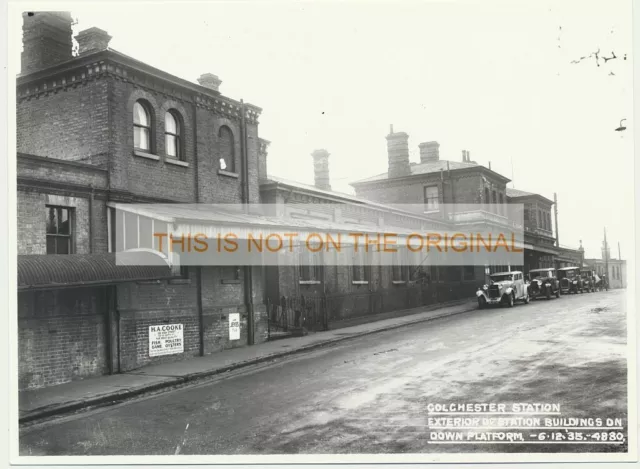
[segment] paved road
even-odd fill
[[[26,429],[20,437],[21,455],[70,455],[227,454],[447,452],[626,451],[626,446],[600,445],[430,444],[428,403],[560,403],[562,417],[622,418],[626,433],[626,322],[623,290],[567,296],[508,308],[488,309],[367,336],[327,349],[282,361],[225,378]]]

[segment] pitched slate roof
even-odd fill
[[[515,198],[516,197],[520,197],[538,195],[533,193],[515,189],[511,188],[507,188],[506,191],[507,197],[511,197]]]
[[[437,161],[410,165],[411,175],[416,175],[434,173],[442,171],[463,169],[477,167],[482,167],[484,166],[471,162],[465,162],[446,160],[439,160]],[[356,184],[378,181],[388,179],[388,173],[386,172],[374,176],[356,181],[351,185]]]

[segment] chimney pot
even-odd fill
[[[436,141],[431,141],[429,142],[424,142],[419,145],[421,163],[426,163],[435,162],[439,161],[439,143]]]
[[[217,92],[219,91],[219,88],[222,82],[216,75],[209,73],[205,73],[198,78],[198,83],[202,86],[210,89]]]
[[[318,149],[311,153],[314,160],[314,177],[315,185],[318,189],[327,190],[331,190],[329,168],[329,152],[325,149]]]
[[[96,27],[90,28],[79,32],[76,38],[79,47],[78,51],[79,55],[83,55],[107,49],[110,41],[113,38],[105,31]]]

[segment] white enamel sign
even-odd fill
[[[240,340],[240,313],[230,313],[229,316],[229,340]]]
[[[165,324],[163,325],[149,326],[149,355],[150,357],[184,353],[183,331],[183,324]]]

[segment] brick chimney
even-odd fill
[[[267,152],[270,141],[260,138],[258,140],[259,144],[258,153],[258,179],[267,179],[267,158],[268,152]]]
[[[97,27],[93,27],[82,31],[77,34],[76,37],[79,47],[78,51],[79,55],[83,55],[107,49],[110,41],[112,37],[105,31]]]
[[[477,162],[470,159],[470,152],[468,151],[466,151],[466,162],[474,164],[477,164]]]
[[[393,132],[393,125],[390,129],[390,134],[386,137],[387,141],[388,157],[388,178],[395,178],[411,175],[411,169],[409,159],[408,133],[402,132]]]
[[[311,154],[314,160],[314,174],[315,186],[320,189],[327,190],[331,190],[329,170],[329,154],[327,150],[323,149],[316,150]]]
[[[21,56],[21,74],[24,75],[53,66],[72,59],[73,55],[72,26],[73,21],[69,12],[53,12],[44,11],[40,12],[23,12],[23,50]]]
[[[198,83],[202,86],[210,89],[214,91],[219,92],[219,88],[222,82],[216,75],[209,73],[205,73],[198,78]]]
[[[435,141],[425,142],[419,144],[421,163],[435,162],[439,161],[439,143]]]

